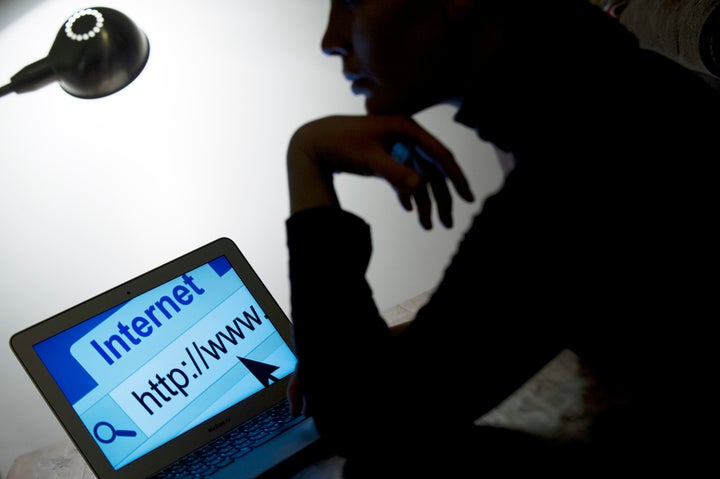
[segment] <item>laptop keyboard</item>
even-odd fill
[[[245,455],[297,422],[301,421],[302,417],[294,417],[289,414],[289,404],[286,400],[221,436],[213,442],[201,448],[155,475],[153,479],[203,478],[232,463],[237,459]]]

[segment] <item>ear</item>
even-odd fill
[[[464,17],[471,11],[474,6],[476,2],[475,0],[446,0],[446,11],[449,18],[455,20],[460,19]]]

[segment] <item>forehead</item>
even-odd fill
[[[343,24],[348,27],[352,24],[366,25],[367,29],[376,28],[391,28],[402,25],[425,24],[432,22],[442,21],[444,17],[442,6],[448,0],[331,0],[330,23]]]
[[[336,9],[341,9],[352,15],[365,17],[386,16],[401,13],[408,13],[421,9],[425,9],[430,5],[441,5],[445,0],[331,0],[331,6]]]

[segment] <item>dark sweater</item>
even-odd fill
[[[472,422],[504,399],[566,347],[576,352],[622,402],[614,415],[593,428],[587,451],[607,467],[632,457],[636,467],[648,467],[646,450],[662,468],[692,464],[679,450],[694,456],[698,441],[694,435],[701,424],[690,413],[707,393],[713,372],[708,357],[711,319],[717,317],[716,282],[718,236],[716,232],[720,119],[718,95],[690,71],[657,54],[639,49],[637,42],[620,24],[584,2],[531,2],[497,57],[495,67],[467,79],[467,95],[455,119],[478,131],[479,138],[513,154],[517,164],[498,193],[487,198],[456,251],[435,292],[403,335],[392,337],[377,310],[365,274],[373,250],[367,223],[340,208],[320,208],[299,213],[287,220],[292,309],[302,382],[320,430],[361,471],[427,471],[442,464],[475,465],[482,471],[487,461],[522,453],[500,450],[478,434]],[[447,447],[438,444],[436,437],[454,437]]]

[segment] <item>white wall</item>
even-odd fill
[[[323,0],[151,0],[106,1],[101,5],[125,12],[148,34],[151,46],[149,62],[137,81],[113,96],[85,101],[68,95],[56,84],[22,95],[10,94],[0,99],[0,370],[0,477],[6,476],[15,456],[67,438],[10,351],[8,340],[16,332],[218,237],[227,235],[237,242],[287,313],[289,308],[284,220],[288,216],[284,154],[289,135],[303,122],[325,114],[362,112],[361,99],[352,96],[341,74],[340,60],[323,56],[318,47],[329,3]],[[346,206],[364,216],[373,226],[375,250],[369,274],[381,310],[433,286],[483,196],[499,187],[502,175],[492,148],[478,141],[472,132],[449,122],[455,110],[442,107],[420,114],[419,118],[453,150],[471,178],[478,201],[472,205],[457,204],[455,229],[421,232],[415,217],[400,210],[389,187],[377,180],[340,177],[340,195]],[[0,86],[22,67],[45,56],[65,18],[75,11],[92,5],[70,0],[0,2]]]

